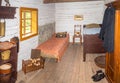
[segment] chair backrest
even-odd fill
[[[79,33],[80,36],[81,32],[81,25],[74,25],[74,35],[76,35],[76,33]]]

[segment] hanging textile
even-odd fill
[[[107,52],[113,52],[114,48],[114,31],[115,17],[115,8],[111,6],[110,6],[106,8],[104,15],[102,26],[100,31],[99,38],[103,40],[103,45],[104,47]]]

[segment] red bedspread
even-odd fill
[[[38,46],[38,47],[36,48],[41,50],[41,56],[46,57],[52,58],[56,58],[56,59],[60,60],[60,59],[63,54],[65,50],[68,45],[69,39],[69,35],[67,34],[68,35],[64,38],[57,38],[54,36],[50,38],[50,39],[43,43]]]

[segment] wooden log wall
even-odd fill
[[[5,37],[0,38],[0,41],[4,41],[8,40],[13,37],[16,36],[20,37],[19,36],[19,30],[20,32],[19,26],[20,22],[19,11],[19,7],[25,7],[34,8],[38,8],[38,26],[47,25],[45,24],[54,23],[55,21],[55,14],[54,16],[55,9],[55,5],[53,4],[43,4],[43,0],[10,0],[10,2],[11,6],[16,7],[18,7],[16,11],[16,15],[14,16],[17,18],[11,19],[5,19],[6,22],[6,28]],[[26,59],[30,58],[31,49],[36,47],[38,44],[38,36],[36,36],[34,37],[24,41],[20,42],[20,50],[18,56],[18,70],[20,70],[22,65],[22,59]],[[6,2],[5,4],[4,0],[2,0],[2,6],[5,6]],[[0,19],[3,20],[4,20],[4,19]]]
[[[56,3],[55,6],[56,10],[55,8],[56,12],[55,14],[56,18],[55,16],[56,26],[56,32],[58,32],[67,31],[70,35],[70,42],[72,42],[72,38],[74,33],[74,26],[75,24],[82,25],[90,23],[96,23],[101,24],[102,22],[104,11],[105,10],[104,1],[89,1],[85,2],[77,2],[61,3]],[[81,21],[75,21],[74,19],[74,15],[83,15],[83,20]],[[79,39],[76,39],[76,41],[79,41]]]

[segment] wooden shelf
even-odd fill
[[[12,60],[3,60],[5,61],[1,60],[0,61],[0,65],[7,63],[8,63]]]
[[[1,58],[1,54],[3,51],[6,51],[7,49],[5,49],[4,48],[2,49],[2,48],[0,49],[0,65],[3,65],[3,64],[10,63],[12,65],[12,69],[11,69],[10,77],[9,74],[5,76],[3,74],[0,74],[0,83],[15,83],[16,80],[17,80],[17,58],[18,56],[17,56],[17,46],[16,45],[11,45],[9,49],[12,52],[10,52],[10,58],[8,60],[2,60],[2,58]],[[11,44],[11,42],[7,42],[8,43]],[[5,78],[10,78],[5,80]],[[2,45],[4,42],[2,42]],[[5,42],[6,43],[6,42]],[[9,46],[8,46],[9,47]],[[11,47],[12,46],[12,47]],[[4,49],[4,50],[3,49]]]
[[[0,18],[3,19],[11,19],[16,18],[14,16],[16,12],[16,8],[18,7],[10,7],[4,6],[0,6],[0,12],[1,10],[0,14]]]

